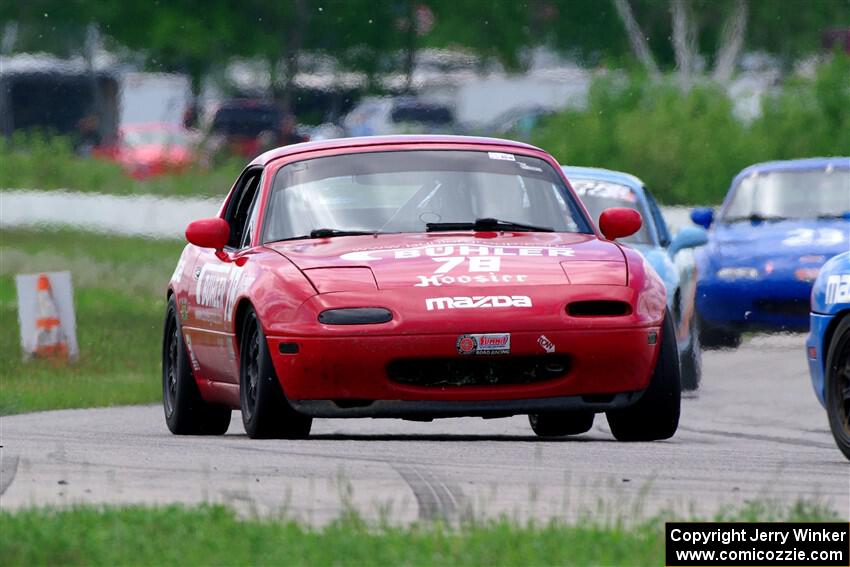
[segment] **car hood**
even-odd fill
[[[711,232],[709,245],[707,250],[715,261],[722,263],[779,257],[822,256],[829,257],[847,249],[850,238],[850,221],[842,219],[817,220],[804,219],[773,222],[765,222],[754,224],[746,221],[730,224],[718,224]]]
[[[505,285],[522,286],[572,283],[627,285],[627,269],[623,253],[616,244],[598,240],[594,235],[560,233],[412,233],[371,236],[357,236],[272,243],[266,245],[289,259],[315,283],[316,270],[332,268],[369,268],[379,289],[391,289],[417,287],[473,286],[480,287]]]

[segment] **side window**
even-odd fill
[[[245,248],[249,246],[256,227],[259,208],[258,203],[260,191],[255,189],[254,196],[248,214],[248,219],[245,230],[244,229],[240,248]],[[257,188],[261,183],[258,179]]]
[[[665,220],[657,203],[650,192],[644,187],[644,192],[648,200],[652,216],[658,232],[659,242],[662,247],[667,247],[671,242],[671,237]]]
[[[257,169],[246,172],[240,180],[235,193],[229,203],[225,215],[231,229],[228,247],[237,249],[243,246],[249,233],[248,224],[255,198],[258,192],[262,170]]]

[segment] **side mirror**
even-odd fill
[[[691,217],[692,222],[706,229],[710,227],[714,219],[714,213],[712,208],[706,207],[699,207],[692,210]]]
[[[680,251],[684,249],[693,248],[705,245],[708,241],[707,234],[704,228],[693,226],[685,226],[676,235],[668,248],[669,256],[674,257]]]
[[[642,227],[642,217],[638,211],[628,208],[614,207],[603,210],[599,218],[599,227],[606,239],[613,240],[629,236],[637,232]]]
[[[195,220],[189,224],[185,232],[187,241],[202,248],[211,248],[220,251],[226,246],[230,236],[230,228],[228,223],[224,220],[218,217]]]

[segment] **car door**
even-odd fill
[[[194,331],[190,339],[202,376],[212,381],[238,383],[238,374],[233,313],[235,296],[247,269],[246,263],[237,260],[250,252],[253,228],[256,224],[257,199],[259,199],[263,168],[250,168],[241,175],[225,208],[223,217],[230,226],[230,238],[224,250],[228,259],[220,259],[214,250],[204,248],[199,254],[194,267],[194,289],[190,291],[188,300],[193,309]]]

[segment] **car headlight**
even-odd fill
[[[374,307],[365,308],[339,308],[326,310],[320,313],[318,317],[318,321],[323,324],[332,325],[351,325],[374,324],[385,323],[391,321],[393,317],[391,312],[387,309]]]
[[[817,267],[810,267],[806,268],[800,268],[794,271],[795,277],[798,281],[807,282],[813,282],[817,277],[821,269]]]
[[[719,269],[716,274],[719,279],[728,280],[748,279],[750,280],[759,278],[759,272],[757,268],[751,267],[728,267]]]

